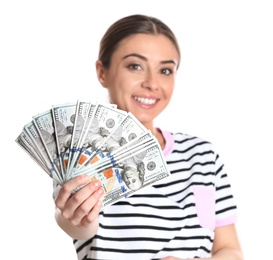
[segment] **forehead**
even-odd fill
[[[142,34],[137,34],[131,35],[120,41],[115,52],[114,51],[113,55],[125,55],[131,53],[139,53],[147,57],[152,56],[150,57],[155,57],[162,56],[162,59],[173,59],[178,60],[179,56],[178,52],[175,46],[169,38],[161,34],[157,35],[149,34],[144,34],[140,33]]]

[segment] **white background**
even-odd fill
[[[55,224],[51,180],[14,141],[24,125],[30,121],[32,116],[49,109],[52,105],[80,99],[102,101],[106,100],[106,94],[99,84],[95,74],[95,66],[100,38],[111,23],[126,15],[140,13],[155,16],[161,19],[173,29],[180,43],[182,52],[182,62],[178,74],[177,83],[172,103],[157,121],[157,124],[167,129],[199,136],[212,142],[224,161],[232,184],[235,198],[238,205],[238,231],[246,260],[269,259],[272,251],[272,165],[273,129],[272,125],[273,49],[273,9],[268,1],[232,1],[185,1],[181,0],[97,1],[0,1],[0,67],[1,107],[2,120],[1,127],[2,148],[1,153],[1,241],[0,259],[76,260],[76,256],[71,239]]]

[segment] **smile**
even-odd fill
[[[151,105],[156,103],[156,99],[145,98],[139,97],[134,97],[135,100],[143,104],[147,105]]]

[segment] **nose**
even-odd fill
[[[142,86],[143,88],[147,88],[151,90],[158,90],[159,85],[157,84],[159,84],[157,76],[157,74],[153,72],[149,71],[150,72],[147,72],[144,79],[143,78]]]

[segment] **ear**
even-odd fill
[[[96,62],[96,69],[97,77],[102,86],[106,88],[106,79],[105,75],[106,71],[101,61],[99,60],[97,61]]]

